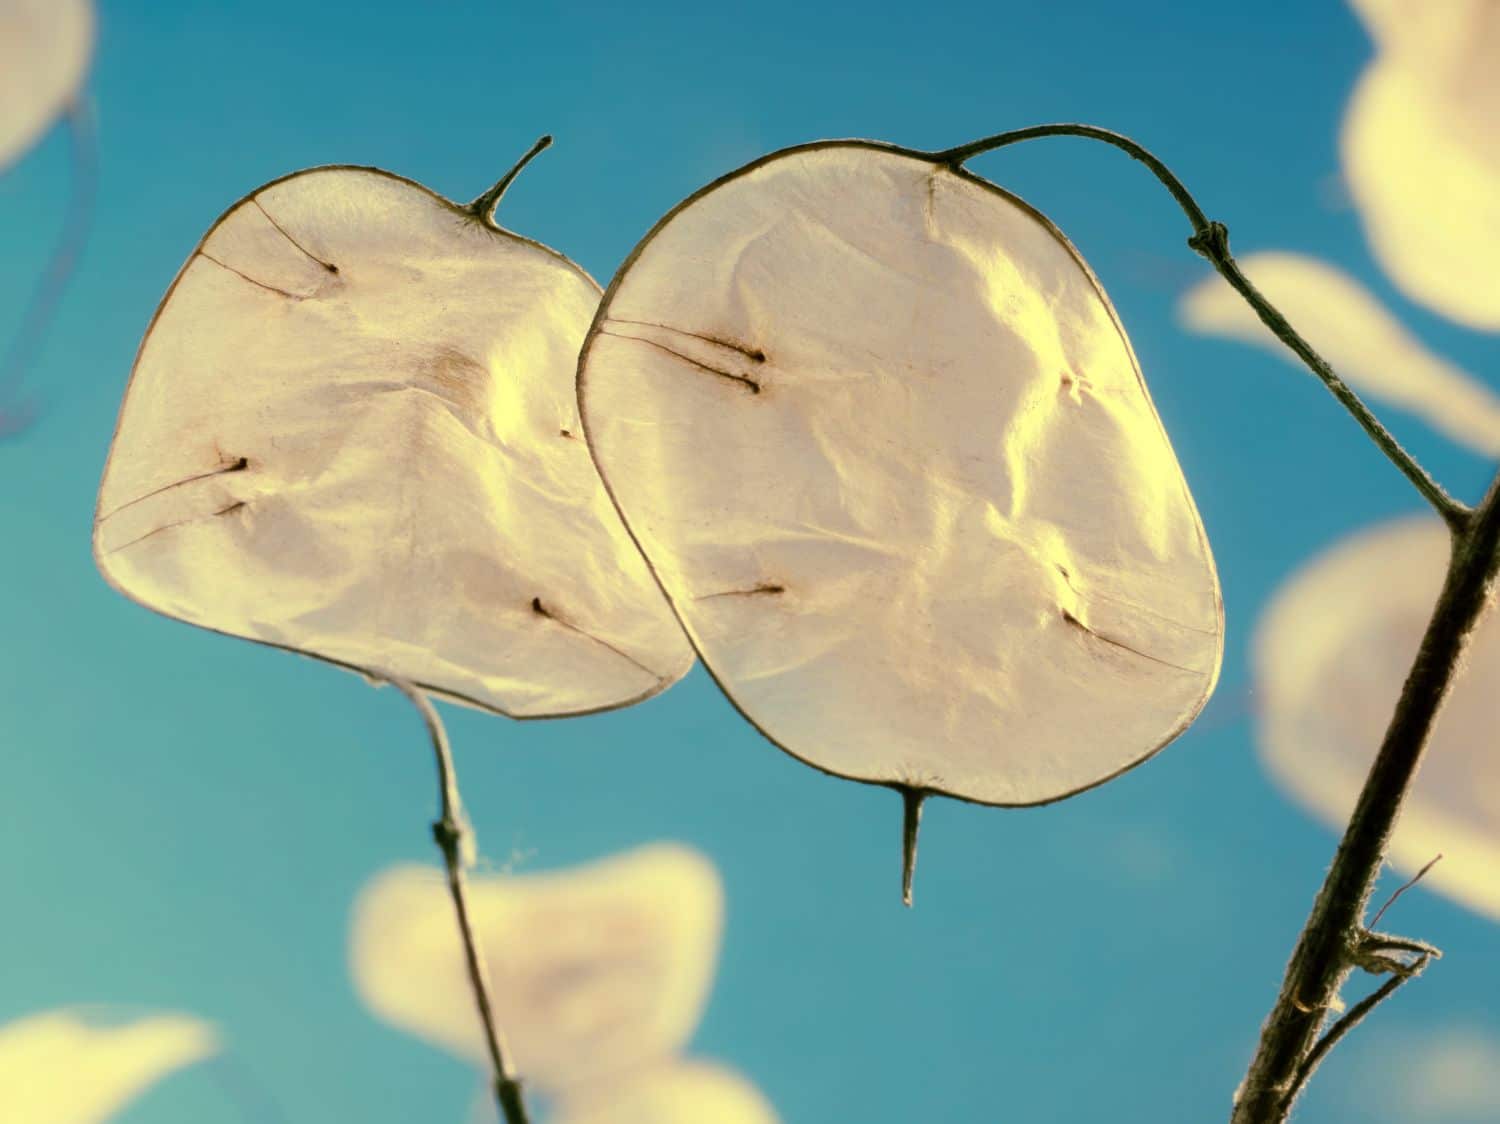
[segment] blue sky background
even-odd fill
[[[1143,2],[761,5],[117,0],[103,4],[93,95],[103,148],[100,204],[86,256],[32,379],[45,411],[35,428],[0,448],[0,1020],[74,1002],[195,1011],[225,1028],[232,1061],[173,1077],[124,1114],[126,1124],[463,1121],[474,1089],[465,1066],[367,1017],[344,967],[348,909],[363,882],[394,861],[431,861],[432,766],[417,717],[400,697],[327,666],[160,619],[106,589],[88,554],[92,500],[133,354],[153,308],[196,239],[228,204],[267,179],[316,163],[374,163],[464,200],[483,190],[543,131],[558,138],[505,199],[503,222],[572,256],[602,282],[661,213],[704,182],[768,150],[821,137],[864,136],[933,149],[1040,120],[1081,119],[1128,131],[1166,157],[1242,251],[1284,247],[1318,254],[1360,277],[1436,349],[1475,370],[1497,370],[1495,338],[1465,333],[1405,302],[1373,265],[1354,214],[1337,200],[1336,125],[1370,45],[1347,7],[1329,0],[1195,5]],[[981,158],[972,166],[1049,213],[1089,258],[1122,313],[1209,530],[1222,576],[1230,630],[1220,694],[1198,726],[1149,764],[1100,789],[1048,809],[1004,812],[935,801],[927,812],[914,912],[897,899],[898,799],[889,792],[830,780],[780,754],[740,721],[701,672],[641,708],[600,717],[524,725],[450,709],[465,795],[491,862],[522,853],[521,870],[567,866],[654,839],[680,839],[708,852],[725,877],[730,916],[717,986],[693,1051],[738,1066],[762,1087],[789,1124],[1195,1122],[1222,1119],[1335,839],[1274,790],[1254,759],[1246,650],[1261,605],[1310,553],[1371,521],[1419,509],[1416,497],[1312,379],[1251,349],[1186,335],[1174,323],[1175,296],[1207,270],[1185,247],[1186,223],[1156,181],[1117,153],[1078,140],[1047,140]],[[1396,1120],[1401,1050],[1440,1033],[1500,1043],[1496,927],[1424,891],[1405,897],[1391,926],[1440,943],[1448,958],[1395,1001],[1324,1069],[1301,1120]],[[56,134],[0,180],[0,332],[10,332],[65,213],[68,146]],[[1397,413],[1392,426],[1453,490],[1475,499],[1489,468]],[[255,1084],[279,1104],[279,1117],[227,1097],[225,1081]]]

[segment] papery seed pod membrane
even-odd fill
[[[681,203],[637,246],[608,289],[580,359],[579,394],[590,445],[610,493],[706,665],[742,713],[776,744],[817,768],[848,778],[991,804],[1034,805],[1074,794],[1139,763],[1188,726],[1217,680],[1223,634],[1218,583],[1200,520],[1118,319],[1089,268],[1053,225],[1011,194],[935,156],[867,142],[843,140],[782,151],[730,174]]]
[[[686,1043],[699,1022],[712,979],[722,927],[722,890],[714,867],[698,853],[675,845],[653,845],[570,871],[536,875],[471,877],[468,893],[473,926],[491,979],[490,995],[519,1072],[529,1087],[554,1092],[615,1078],[672,1057]],[[419,867],[398,867],[378,877],[360,896],[351,927],[350,969],[361,999],[380,1019],[481,1064],[486,1056],[447,889],[437,872]]]
[[[23,1124],[103,1124],[148,1089],[178,1070],[215,1055],[220,1047],[214,1029],[194,1017],[172,1014],[153,1015],[115,1026],[96,1026],[77,1011],[61,1010],[38,1013],[0,1026],[0,1120]]]
[[[721,1065],[697,1061],[679,1061],[635,1074],[619,1082],[582,1090],[561,1099],[553,1124],[777,1124],[779,1118],[763,1094],[745,1078]]]
[[[254,191],[215,223],[175,280],[146,335],[127,392],[100,493],[94,540],[98,565],[110,583],[147,607],[203,627],[301,652],[519,718],[575,714],[626,704],[654,694],[684,674],[693,656],[600,485],[582,438],[571,381],[577,351],[598,301],[597,285],[556,252],[494,226],[490,211],[510,177],[467,209],[379,169],[336,167],[301,172]]]
[[[1397,520],[1347,538],[1308,564],[1279,589],[1256,630],[1254,660],[1259,709],[1258,742],[1266,766],[1283,789],[1333,831],[1344,828],[1381,743],[1442,586],[1449,556],[1450,532],[1436,517]],[[1442,855],[1421,883],[1477,912],[1500,920],[1500,758],[1493,743],[1500,721],[1500,623],[1492,613],[1482,619],[1471,640],[1463,666],[1435,722],[1424,760],[1391,840],[1390,862],[1410,874]]]
[[[20,158],[67,109],[78,95],[88,69],[93,49],[95,28],[94,9],[89,0],[0,0],[0,172]]]

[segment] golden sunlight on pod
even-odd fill
[[[1361,78],[1349,104],[1341,138],[1344,172],[1372,247],[1383,268],[1407,294],[1460,323],[1483,330],[1500,329],[1500,209],[1500,6],[1486,0],[1447,0],[1437,3],[1355,0],[1377,44],[1378,55]]]
[[[779,747],[826,773],[902,789],[909,808],[929,792],[997,805],[1043,804],[1091,787],[1142,761],[1189,726],[1215,686],[1223,642],[1219,585],[1199,516],[1117,317],[1086,263],[1049,221],[1012,195],[936,156],[864,141],[836,141],[784,150],[730,174],[676,206],[634,250],[609,287],[580,359],[579,396],[591,450],[616,504],[707,667],[741,712]]]
[[[33,145],[56,119],[64,114],[78,95],[87,72],[93,50],[95,25],[93,4],[87,0],[0,0],[0,171],[15,161]]]
[[[175,1071],[215,1055],[220,1047],[212,1027],[186,1015],[166,1014],[145,1017],[122,1025],[96,1026],[76,1011],[60,1010],[32,1015],[0,1027],[0,1121],[16,1124],[102,1124],[147,1089]]]
[[[638,702],[683,676],[693,655],[601,486],[582,438],[572,378],[577,352],[600,295],[596,284],[566,257],[494,225],[493,206],[525,161],[469,207],[458,206],[407,180],[375,169],[333,167],[301,172],[255,190],[216,222],[179,273],[142,342],[100,490],[94,536],[97,563],[110,584],[149,608],[203,627],[312,655],[438,695],[521,718],[575,714]]]
[[[1500,455],[1500,399],[1471,374],[1427,350],[1374,296],[1349,275],[1316,259],[1289,252],[1261,252],[1239,259],[1240,267],[1257,288],[1293,323],[1306,325],[1306,338],[1353,387],[1417,415],[1444,435],[1484,455]],[[1261,321],[1252,308],[1215,273],[1186,293],[1178,306],[1182,322],[1191,330],[1257,345],[1296,365],[1300,362]]]
[[[497,1021],[504,1027],[518,1072],[529,1086],[550,1092],[629,1073],[671,1057],[686,1043],[699,1022],[711,984],[722,930],[723,898],[717,872],[701,854],[678,845],[656,844],[566,872],[519,876],[475,876],[469,885],[469,903],[479,946],[489,970]],[[368,1008],[390,1024],[479,1063],[486,1057],[448,892],[437,870],[406,865],[381,874],[360,894],[351,925],[350,966],[356,989]]]
[[[1295,799],[1336,831],[1345,825],[1383,735],[1441,587],[1449,552],[1449,532],[1437,518],[1418,517],[1391,522],[1349,537],[1307,565],[1278,591],[1258,627],[1254,648],[1261,753],[1272,775]],[[1475,632],[1465,665],[1435,725],[1427,754],[1392,840],[1391,862],[1412,874],[1442,853],[1423,883],[1478,912],[1500,920],[1500,757],[1493,744],[1500,720],[1500,621],[1491,613]]]
[[[763,1094],[744,1077],[725,1067],[701,1061],[681,1061],[648,1070],[617,1084],[608,1084],[563,1099],[549,1124],[778,1124],[778,1116]]]

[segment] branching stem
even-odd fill
[[[1130,138],[1110,130],[1084,124],[1060,123],[1040,125],[994,135],[934,154],[934,158],[956,168],[972,157],[1023,141],[1054,136],[1072,136],[1096,140],[1115,147],[1145,165],[1172,194],[1194,228],[1188,246],[1211,263],[1224,279],[1242,296],[1268,328],[1303,361],[1353,417],[1385,455],[1400,470],[1451,527],[1458,530],[1470,515],[1469,509],[1449,495],[1405,449],[1357,395],[1244,275],[1230,252],[1227,226],[1210,220],[1185,186],[1158,157]]]
[[[1500,551],[1500,477],[1498,473],[1481,503],[1463,528],[1454,533],[1452,554],[1442,591],[1378,752],[1326,878],[1290,960],[1278,998],[1262,1028],[1260,1042],[1233,1110],[1232,1124],[1276,1124],[1287,1119],[1303,1080],[1336,1038],[1318,1049],[1318,1034],[1356,957],[1365,932],[1362,922],[1402,804],[1418,771],[1435,719],[1451,687],[1472,631],[1489,604]],[[1401,985],[1393,979],[1358,1009],[1361,1016]],[[1415,946],[1422,967],[1428,961],[1422,945]],[[1346,1016],[1340,1035],[1354,1025]]]
[[[505,1124],[530,1124],[519,1080],[512,1068],[509,1051],[493,1010],[487,969],[478,948],[467,900],[464,849],[474,838],[466,823],[448,737],[436,709],[424,693],[410,683],[392,679],[391,683],[417,707],[425,722],[436,757],[440,797],[440,818],[432,824],[432,834],[443,854],[449,886],[464,947],[467,969],[490,1060],[494,1093]]]
[[[1411,964],[1393,967],[1389,978],[1373,992],[1357,1003],[1325,1031],[1312,1047],[1294,1075],[1287,1098],[1289,1106],[1330,1050],[1379,1005],[1404,984],[1422,973],[1436,954],[1432,952],[1421,952]]]
[[[1188,246],[1208,260],[1255,311],[1265,325],[1310,368],[1449,525],[1453,546],[1442,590],[1390,722],[1330,868],[1290,960],[1278,998],[1264,1024],[1258,1046],[1233,1107],[1231,1124],[1280,1124],[1287,1119],[1300,1089],[1324,1056],[1368,1014],[1439,954],[1432,946],[1373,933],[1362,923],[1400,811],[1421,762],[1435,719],[1453,683],[1473,629],[1490,604],[1500,550],[1500,473],[1495,477],[1479,506],[1473,510],[1455,500],[1411,457],[1348,386],[1243,274],[1230,253],[1227,227],[1208,218],[1178,178],[1155,155],[1124,135],[1080,124],[1050,124],[999,134],[933,155],[954,168],[978,154],[1023,141],[1048,136],[1078,136],[1107,143],[1146,165],[1177,201],[1194,228]],[[1320,1034],[1350,971],[1356,966],[1392,974],[1390,979]],[[1406,952],[1412,960],[1397,960],[1391,952]]]

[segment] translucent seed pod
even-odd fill
[[[566,872],[519,876],[475,876],[469,886],[470,912],[491,982],[491,998],[527,1086],[554,1092],[625,1075],[672,1057],[686,1043],[699,1022],[712,981],[722,927],[722,889],[713,866],[694,850],[660,843]],[[448,894],[436,870],[400,866],[377,877],[360,895],[351,926],[350,964],[355,987],[365,1004],[384,1021],[479,1063],[485,1055]]]
[[[609,287],[579,361],[579,396],[590,447],[612,497],[708,669],[745,717],[785,751],[831,774],[898,788],[908,795],[909,842],[920,797],[931,792],[999,806],[1046,803],[1089,788],[1140,762],[1187,728],[1215,686],[1223,640],[1218,582],[1200,520],[1119,321],[1093,274],[1056,227],[1014,196],[936,156],[858,140],[797,147],[761,159],[706,187],[672,210],[634,250]]]
[[[1343,829],[1382,739],[1441,587],[1449,555],[1449,531],[1434,517],[1396,520],[1347,538],[1305,566],[1277,592],[1258,626],[1254,647],[1256,687],[1260,699],[1258,741],[1267,768],[1286,792],[1333,830]],[[1492,613],[1481,621],[1455,684],[1436,721],[1424,762],[1392,838],[1390,858],[1394,866],[1412,874],[1442,854],[1421,883],[1484,915],[1500,917],[1500,756],[1494,752],[1494,733],[1500,721],[1500,623]]]
[[[153,1015],[115,1026],[94,1025],[78,1012],[62,1009],[28,1016],[0,1027],[0,1120],[23,1124],[103,1124],[149,1088],[176,1071],[217,1054],[220,1046],[213,1028],[193,1017],[171,1014]]]
[[[605,1084],[563,1098],[552,1120],[554,1124],[778,1124],[779,1117],[763,1094],[744,1077],[721,1065],[700,1061],[680,1061],[649,1070],[614,1084]]]
[[[307,654],[520,719],[582,713],[633,703],[659,691],[687,672],[693,655],[602,489],[582,438],[572,380],[576,354],[600,295],[594,282],[566,257],[496,226],[492,209],[519,166],[468,208],[382,170],[335,166],[298,173],[255,190],[214,224],[173,283],[145,337],[129,384],[99,496],[94,541],[98,566],[112,586],[151,609],[199,626]]]
[[[95,32],[94,8],[90,0],[0,0],[0,172],[16,161],[68,110],[80,93],[92,57]]]

